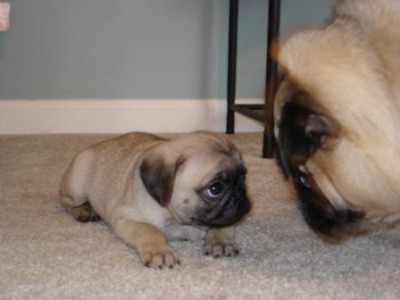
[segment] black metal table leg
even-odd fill
[[[228,51],[228,63],[227,86],[227,114],[226,133],[230,134],[234,133],[235,128],[234,116],[235,112],[233,106],[235,102],[236,84],[236,72],[237,50],[237,42],[238,20],[238,0],[230,0],[229,17],[229,28]]]
[[[280,26],[280,12],[281,0],[269,0],[268,17],[267,49],[266,78],[266,88],[265,99],[264,114],[265,118],[263,144],[262,156],[266,158],[273,158],[275,142],[273,131],[274,127],[273,113],[274,107],[274,98],[278,85],[278,70],[277,63],[271,58],[271,47],[274,42],[278,43],[278,38]]]

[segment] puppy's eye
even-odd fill
[[[205,189],[204,193],[206,197],[210,199],[214,199],[218,198],[224,193],[225,189],[225,184],[221,181],[214,181]]]

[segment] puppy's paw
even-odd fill
[[[167,268],[171,269],[175,266],[181,264],[177,256],[173,250],[167,245],[162,247],[150,246],[140,250],[139,253],[142,263],[147,267],[158,269],[167,269]]]
[[[239,251],[235,245],[234,240],[234,227],[226,227],[224,228],[217,228],[211,229],[207,232],[203,249],[203,254],[213,256],[214,258],[225,257],[232,257],[238,255]]]
[[[233,243],[212,242],[206,242],[203,247],[203,254],[209,256],[211,256],[215,258],[226,257],[231,257],[239,255],[239,251]]]

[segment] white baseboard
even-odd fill
[[[53,100],[0,100],[0,134],[37,134],[60,133],[119,133],[131,131],[141,131],[161,133],[174,132],[185,132],[197,130],[208,130],[224,132],[226,124],[226,101],[219,99],[209,99],[205,100],[193,99],[148,99],[144,100],[136,99],[129,100],[113,99],[55,99]],[[235,113],[235,132],[259,131],[263,129],[263,124]],[[263,103],[260,99],[240,100],[240,103]]]

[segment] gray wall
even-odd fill
[[[51,99],[74,98],[224,98],[226,85],[226,65],[228,17],[229,0],[9,0],[11,4],[11,31],[0,34],[0,99]],[[266,23],[267,0],[241,0],[238,60],[238,81],[237,96],[245,98],[262,98],[264,91]],[[327,17],[333,0],[282,0],[282,27],[284,33],[300,26],[316,24]]]

